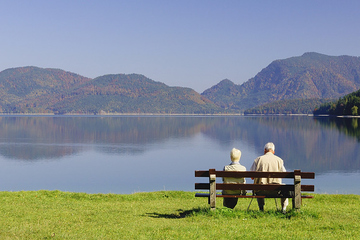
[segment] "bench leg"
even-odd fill
[[[210,169],[209,172],[209,180],[210,184],[209,193],[209,201],[211,210],[215,210],[216,208],[216,178],[215,169]]]
[[[301,206],[301,179],[300,170],[295,170],[294,173],[295,174],[294,181],[294,195],[295,195],[293,199],[293,207],[295,210],[299,210]]]

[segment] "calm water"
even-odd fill
[[[315,187],[317,193],[345,193],[360,194],[358,183],[360,179],[360,132],[359,119],[296,117],[283,116],[261,117],[171,117],[161,116],[81,117],[22,117],[2,116],[0,120],[0,191],[36,190],[43,189],[95,193],[130,193],[142,191],[175,190],[194,191],[194,170],[203,170],[211,168],[221,169],[230,162],[229,153],[234,146],[242,151],[241,162],[248,170],[254,159],[263,152],[265,142],[272,141],[276,144],[276,154],[283,158],[288,170],[298,169],[316,172]]]

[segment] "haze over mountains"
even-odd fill
[[[200,94],[192,89],[184,87],[170,87],[163,83],[154,81],[140,74],[119,74],[105,75],[92,79],[58,69],[46,69],[35,67],[23,67],[8,69],[0,72],[0,112],[7,113],[53,113],[57,114],[78,113],[102,114],[107,113],[143,113],[166,114],[205,114],[228,113],[242,113],[246,109],[281,100],[326,99],[335,99],[360,89],[360,57],[342,56],[337,57],[314,53],[305,53],[303,56],[274,61],[255,76],[242,84],[238,85],[226,79]]]

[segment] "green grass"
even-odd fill
[[[212,239],[216,238],[225,239],[358,239],[360,232],[360,195],[336,195],[314,194],[314,199],[304,199],[301,211],[297,212],[292,211],[290,202],[288,213],[284,214],[277,211],[274,199],[266,199],[265,212],[258,212],[256,200],[251,203],[250,210],[246,212],[250,199],[240,199],[238,204],[234,210],[222,208],[222,199],[217,199],[218,209],[210,212],[206,198],[195,198],[193,192],[167,191],[129,194],[131,195],[73,193],[57,191],[27,191],[25,192],[0,192],[0,239]]]

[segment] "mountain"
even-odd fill
[[[45,69],[33,67],[18,68],[8,69],[0,72],[0,105],[2,112],[15,113],[54,113],[58,114],[73,113],[97,113],[101,112],[120,113],[214,113],[221,112],[221,108],[216,105],[190,88],[170,87],[162,83],[154,81],[142,75],[136,74],[124,75],[126,74],[107,75],[91,79],[75,74],[56,69]]]
[[[31,67],[23,67],[7,69],[0,73],[0,113],[53,113],[57,114],[76,113],[89,113],[93,114],[106,113],[144,113],[169,114],[242,113],[247,109],[258,107],[249,112],[294,112],[308,111],[324,99],[335,99],[360,89],[360,57],[342,56],[335,57],[316,53],[306,53],[301,56],[275,61],[262,70],[253,78],[242,84],[238,85],[227,79],[223,80],[216,85],[199,94],[192,89],[184,87],[170,87],[163,83],[152,80],[140,74],[119,74],[105,75],[92,79],[58,69]]]
[[[138,74],[117,74],[115,75],[107,75],[96,78],[75,88],[63,97],[63,101],[59,102],[51,107],[52,111],[57,112],[75,112],[80,110],[82,112],[98,112],[102,111],[106,112],[129,113],[213,113],[221,110],[220,108],[204,97],[190,88],[174,87],[170,87],[161,82],[157,82]]]
[[[334,57],[316,53],[306,53],[301,56],[280,60],[274,61],[255,76],[241,85],[237,85],[227,79],[222,81],[218,84],[204,91],[201,95],[207,98],[228,111],[240,111],[264,104],[280,100],[299,99],[335,99],[354,91],[360,88],[360,57],[342,56]]]
[[[35,107],[39,99],[45,99],[42,101],[54,101],[53,97],[54,95],[64,93],[73,87],[86,82],[91,79],[76,74],[57,69],[46,69],[35,67],[21,67],[19,68],[15,68],[7,69],[1,72],[0,73],[0,110],[7,112],[12,111],[19,112],[23,112],[27,109]]]
[[[79,75],[58,69],[46,69],[35,67],[22,67],[18,68],[13,68],[5,70],[0,73],[0,93],[17,98],[25,98],[43,95],[44,94],[49,94],[56,93],[71,89],[74,85],[81,84],[90,80],[90,78],[83,77]]]

